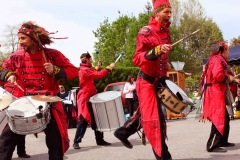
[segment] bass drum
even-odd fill
[[[108,92],[103,92],[95,95],[91,97],[89,101],[91,102],[94,116],[97,128],[96,129],[103,132],[106,131],[111,131],[115,130],[120,127],[124,125],[125,121],[125,119],[122,102],[121,97],[121,92],[115,91],[106,91]]]
[[[179,86],[170,80],[165,80],[165,83],[163,83],[161,88],[159,89],[157,94],[158,96],[166,107],[171,111],[174,113],[178,114],[182,112],[188,105],[193,106],[194,104],[194,103],[186,94]]]

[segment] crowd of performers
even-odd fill
[[[92,114],[91,105],[89,98],[97,93],[94,83],[94,79],[105,77],[112,72],[117,64],[112,63],[104,69],[100,69],[101,63],[100,61],[97,68],[92,68],[92,56],[88,53],[83,53],[80,57],[81,62],[79,71],[59,50],[47,48],[46,45],[50,45],[53,41],[51,40],[50,33],[40,26],[30,21],[22,24],[18,32],[18,36],[20,49],[15,52],[3,62],[3,69],[0,73],[0,79],[4,84],[4,89],[16,97],[39,95],[46,95],[55,96],[59,91],[59,85],[65,85],[67,80],[79,77],[79,91],[77,95],[77,105],[78,109],[76,134],[73,140],[73,149],[80,149],[79,145],[89,124],[94,131],[97,145],[107,146],[112,145],[104,140],[103,132],[96,130],[96,124]],[[155,156],[157,160],[171,160],[172,158],[165,141],[166,137],[166,122],[161,107],[162,103],[156,94],[160,83],[164,83],[169,66],[169,55],[172,48],[172,43],[170,31],[171,5],[168,0],[153,0],[154,15],[150,19],[148,25],[141,28],[136,39],[136,51],[132,59],[133,64],[139,67],[140,71],[137,77],[136,84],[136,92],[138,97],[139,106],[136,112],[128,119],[124,125],[116,130],[113,134],[127,147],[132,149],[132,145],[127,138],[142,128],[143,134],[151,145]],[[229,52],[228,45],[224,42],[219,42],[212,46],[211,56],[206,66],[201,78],[201,86],[203,106],[203,110],[202,121],[209,120],[212,122],[211,134],[207,143],[207,152],[227,152],[222,147],[228,147],[235,145],[232,143],[228,142],[229,128],[229,117],[226,107],[227,98],[226,93],[229,84],[239,84],[239,79],[228,73],[227,59]],[[68,150],[70,142],[67,130],[66,116],[61,101],[49,104],[51,118],[45,129],[43,130],[46,135],[46,143],[50,160],[63,160],[64,153]],[[18,134],[12,131],[7,123],[0,137],[0,160],[11,160],[15,148],[21,139],[25,139],[25,135]],[[28,158],[25,150],[25,143],[21,148],[24,149],[19,157]]]

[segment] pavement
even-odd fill
[[[210,134],[211,124],[210,122],[201,123],[203,122],[198,122],[198,116],[193,112],[185,118],[181,119],[172,119],[167,122],[167,131],[168,139],[166,142],[173,159],[176,160],[240,160],[240,119],[230,120],[230,127],[229,142],[232,142],[236,144],[234,147],[228,147],[226,153],[210,153],[206,151],[206,144]],[[87,130],[85,136],[80,144],[81,150],[76,150],[72,147],[74,135],[77,129],[73,128],[68,130],[69,136],[71,142],[70,147],[64,156],[64,160],[155,160],[154,153],[153,155],[152,148],[148,142],[145,147],[141,141],[138,134],[136,133],[130,137],[129,136],[129,140],[133,145],[132,149],[125,148],[118,139],[114,137],[113,132],[104,132],[104,139],[109,142],[113,145],[105,147],[101,146],[97,146],[95,141],[93,129],[89,128]],[[27,153],[32,157],[27,160],[48,160],[48,151],[45,142],[45,136],[42,132],[38,134],[38,138],[31,134],[26,136],[26,149]],[[13,160],[17,160],[22,159],[17,157],[16,150],[13,155]]]

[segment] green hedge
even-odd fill
[[[129,75],[131,74],[135,76],[136,79],[139,69],[138,67],[118,67],[114,69],[113,69],[112,73],[103,78],[95,80],[95,84],[98,91],[98,93],[103,92],[103,91],[107,84],[117,82],[126,81],[128,76]],[[72,80],[69,80],[67,84],[65,86],[66,90],[71,90],[73,86],[74,87],[78,87],[79,85],[79,80],[80,79],[76,78]]]

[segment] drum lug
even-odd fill
[[[163,90],[164,90],[164,88],[160,88],[157,93],[157,95],[161,100],[165,99],[165,94],[162,94]]]

